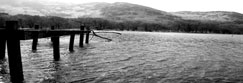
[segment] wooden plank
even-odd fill
[[[62,36],[66,35],[79,34],[89,33],[92,31],[77,30],[69,29],[71,30],[67,29],[53,30],[43,30],[27,29],[18,29],[20,30],[16,30],[15,33],[16,34],[14,38],[17,38],[21,40],[26,40],[35,38],[35,35],[34,34],[38,33],[38,38],[43,38],[57,36]],[[4,29],[0,29],[0,38],[6,37],[5,36],[7,30]]]
[[[82,31],[78,30],[80,31],[76,30],[78,31],[70,30],[25,30],[23,31],[19,31],[19,33],[21,37],[19,37],[21,41],[22,40],[26,40],[35,38],[34,35],[36,33],[38,33],[38,38],[52,37],[55,36],[61,36],[75,34],[80,34],[80,32],[87,33],[91,31]]]

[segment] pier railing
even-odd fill
[[[85,31],[85,26],[81,25],[80,28],[80,30],[68,29],[54,29],[54,27],[51,28],[53,29],[47,30],[42,30],[41,28],[40,30],[38,25],[35,26],[35,29],[20,29],[18,26],[18,21],[6,21],[6,27],[4,28],[0,28],[0,58],[1,60],[5,59],[5,55],[6,45],[7,45],[8,56],[9,64],[9,68],[10,72],[11,80],[12,83],[20,83],[24,82],[23,69],[22,64],[21,53],[20,40],[24,40],[33,39],[32,46],[32,50],[34,51],[38,50],[37,49],[38,38],[42,38],[51,37],[51,40],[53,44],[53,57],[55,61],[56,61],[60,60],[60,56],[59,43],[60,45],[59,37],[62,36],[66,35],[70,35],[69,51],[74,51],[73,49],[75,34],[80,34],[79,45],[79,47],[83,47],[84,37],[85,33],[86,34],[86,38],[85,43],[88,44],[89,42],[89,33],[91,32],[89,28],[88,27]]]

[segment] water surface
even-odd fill
[[[76,37],[74,51],[72,53],[68,51],[69,40],[69,36],[61,37],[60,47],[61,61],[53,61],[52,47],[49,38],[39,39],[38,50],[35,54],[31,50],[31,40],[21,41],[22,61],[23,61],[24,73],[26,83],[225,83],[234,82],[243,83],[243,35],[233,35],[211,34],[166,33],[152,32],[131,32],[123,31],[121,35],[106,33],[99,33],[99,35],[114,39],[111,42],[95,37],[90,41],[90,44],[84,46],[84,48],[79,48],[78,43],[79,39],[78,34]],[[0,81],[7,83],[9,82],[9,77],[8,62],[1,64]]]

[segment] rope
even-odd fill
[[[90,31],[94,34],[93,35],[90,40],[95,36],[103,39],[108,40],[108,42],[112,41],[112,39],[104,37],[101,36],[96,34],[97,33],[112,33],[122,35],[121,33],[115,32],[95,32],[92,30]]]
[[[123,35],[121,33],[115,32],[95,32],[98,33],[112,33],[120,35]]]
[[[89,39],[92,40],[94,36],[95,35],[91,35],[93,36]],[[93,32],[92,31],[92,33],[93,33]]]

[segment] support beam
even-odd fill
[[[23,83],[24,79],[23,72],[22,64],[21,53],[20,44],[20,40],[17,38],[16,37],[18,34],[18,22],[16,21],[6,21],[7,33],[7,43],[8,53],[9,65],[11,80],[12,83]]]
[[[59,61],[60,59],[60,50],[59,45],[60,41],[59,40],[59,36],[54,36],[56,37],[52,37],[53,41],[53,53],[54,57],[53,55],[55,61]]]
[[[84,25],[81,25],[80,27],[81,33],[80,31],[80,36],[79,47],[83,47],[84,35],[83,30],[84,32]]]
[[[51,26],[51,30],[54,30],[54,26]],[[51,41],[53,44],[53,37],[51,37]]]
[[[74,51],[73,46],[74,44],[75,34],[72,34],[70,37],[69,50],[71,52],[73,52]]]
[[[0,60],[4,60],[5,58],[6,44],[6,39],[5,38],[1,38],[0,41]]]
[[[88,44],[89,42],[89,33],[90,32],[86,33],[86,38],[85,43]],[[90,31],[90,28],[88,27],[86,27],[86,31]]]
[[[32,51],[35,52],[37,50],[38,38],[38,32],[35,32],[33,35],[32,47]],[[39,29],[39,25],[35,25],[35,29],[38,30]]]
[[[20,37],[17,37],[21,40],[26,40],[35,38],[33,36],[37,31],[38,33],[38,38],[43,38],[57,36],[62,36],[74,34],[80,34],[81,31],[80,30],[20,30],[21,34],[20,33]],[[89,32],[90,34],[90,31],[82,31],[84,33],[88,33]],[[3,34],[1,32],[0,30],[0,34]]]

